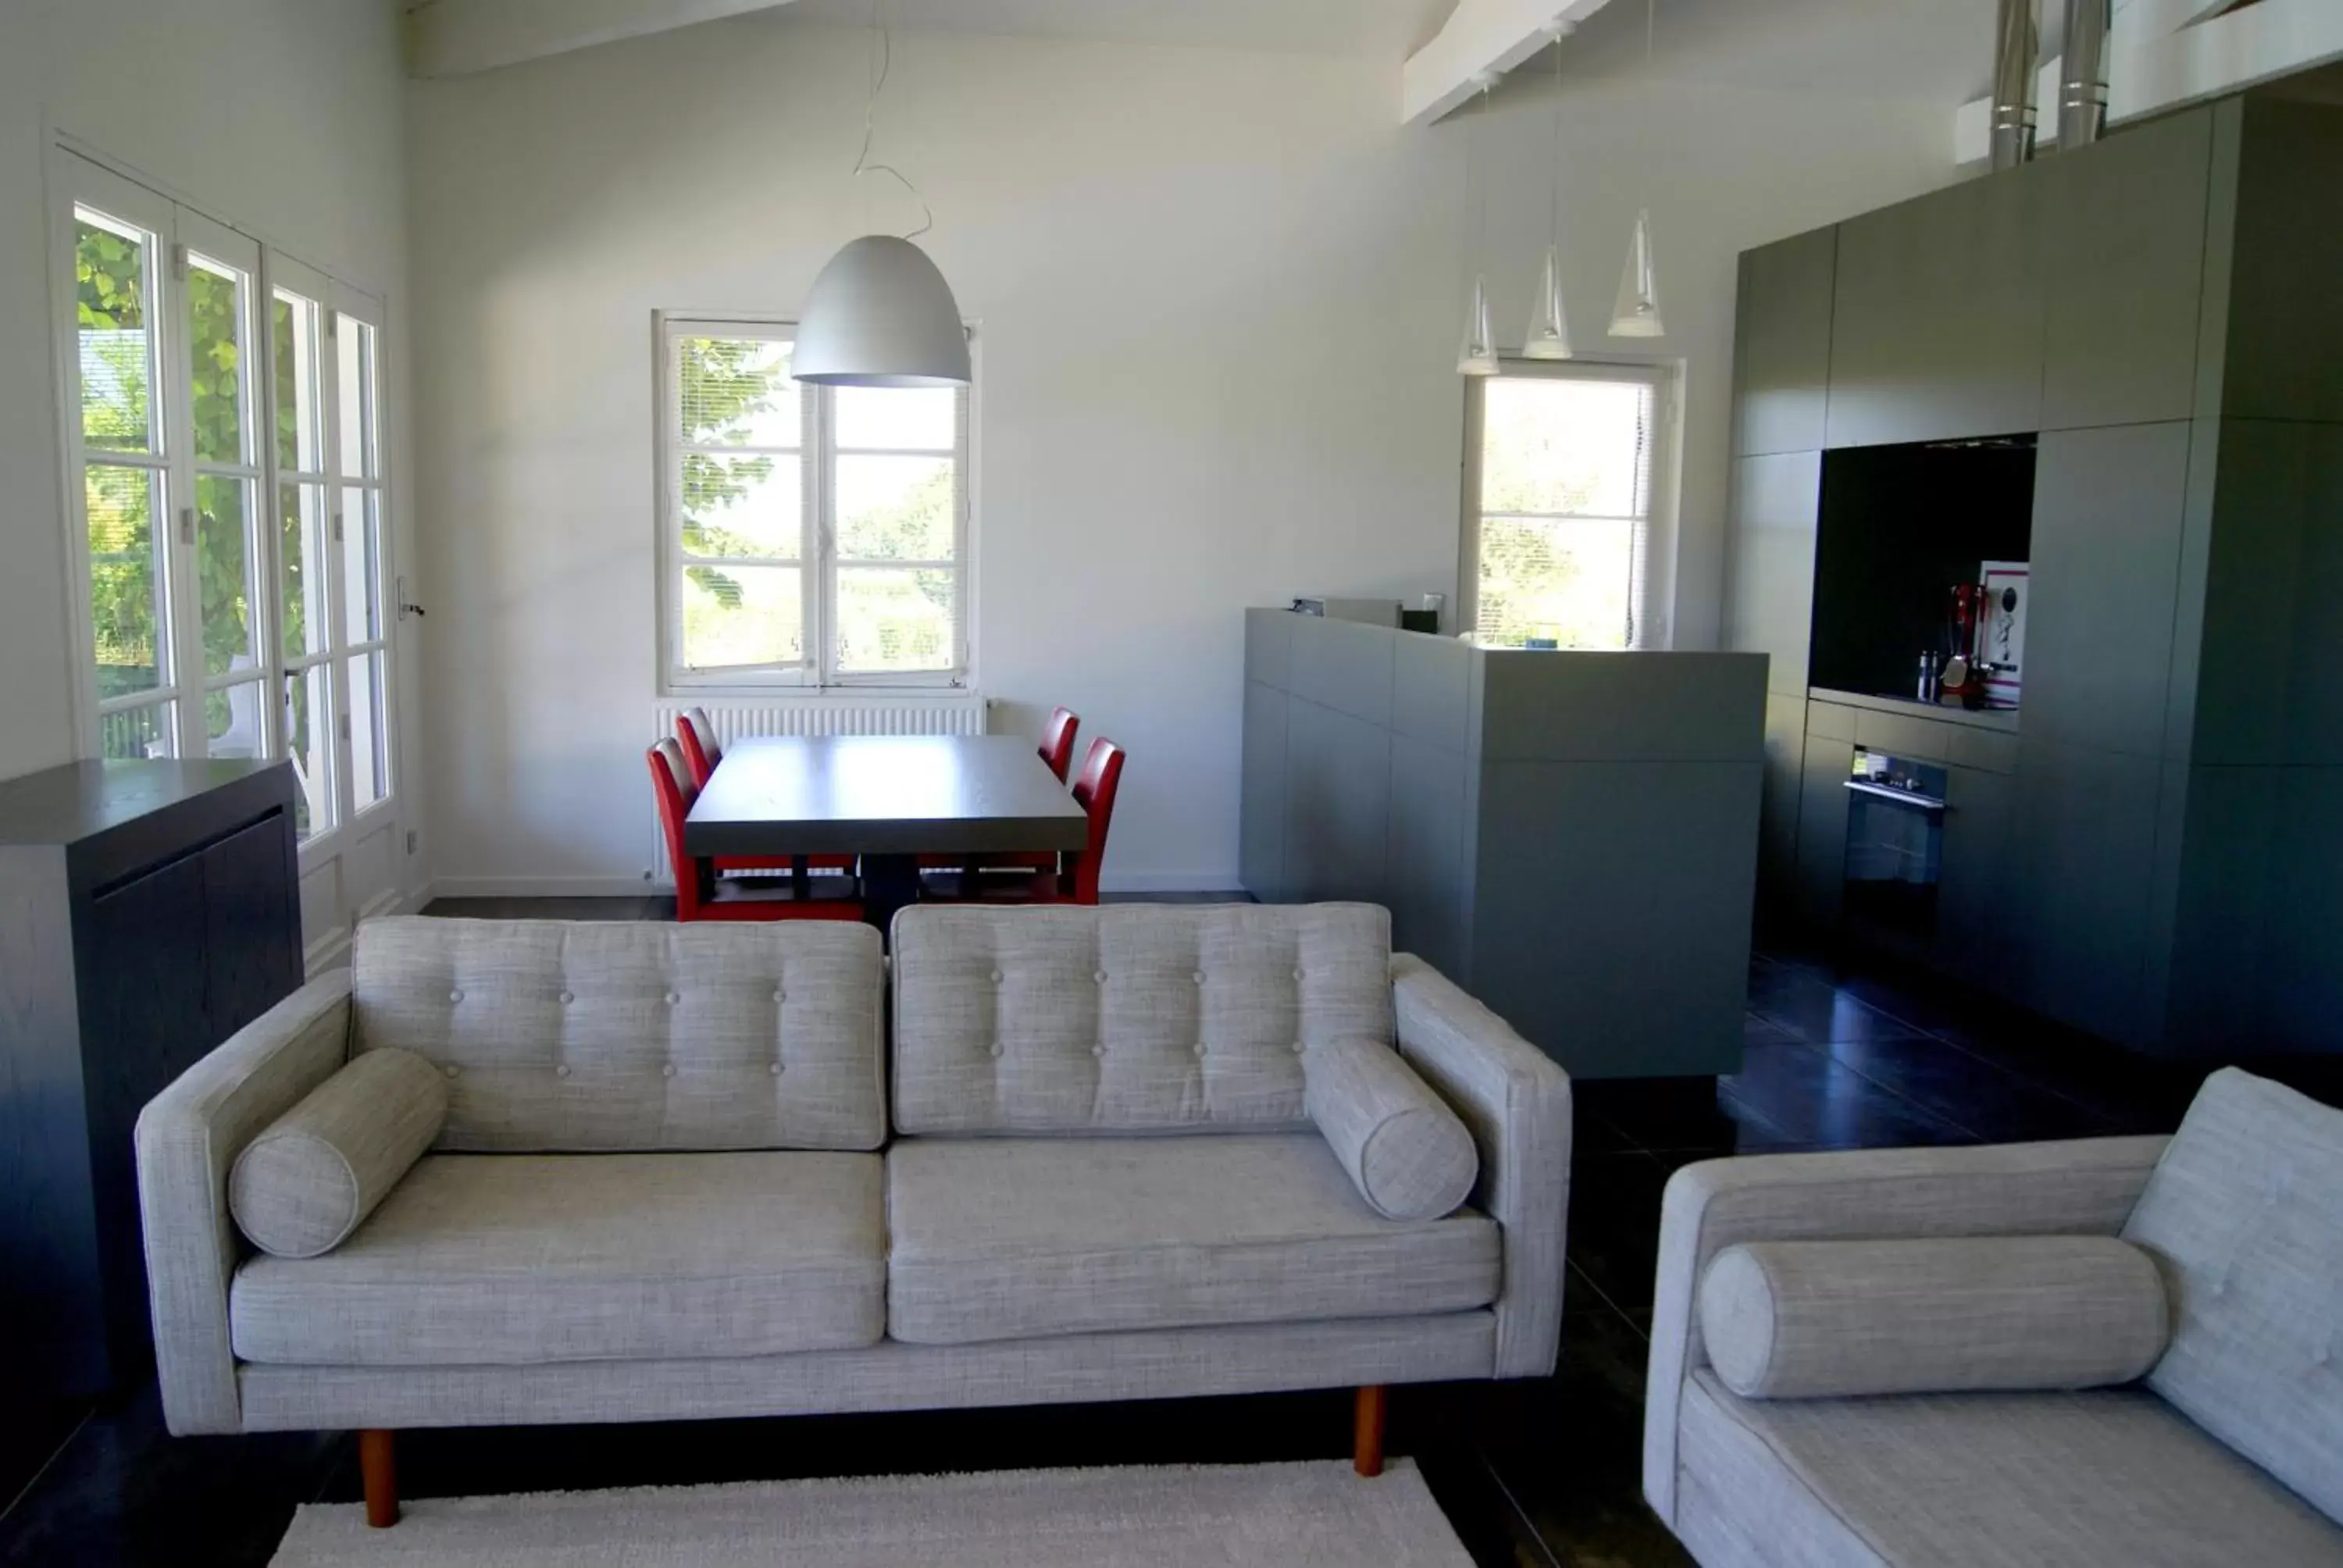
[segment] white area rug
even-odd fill
[[[395,1529],[369,1531],[358,1504],[301,1507],[272,1568],[1473,1568],[1413,1463],[1398,1459],[1380,1479],[1362,1480],[1343,1462],[1213,1467],[1156,1467],[831,1480],[412,1501]]]

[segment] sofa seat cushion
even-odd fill
[[[253,1257],[237,1271],[229,1297],[233,1352],[246,1362],[357,1366],[531,1363],[623,1359],[729,1357],[871,1345],[883,1336],[886,1250],[882,1160],[873,1154],[751,1151],[708,1154],[424,1157],[338,1250],[311,1260]]]
[[[1704,1367],[1684,1385],[1680,1415],[1677,1533],[1701,1562],[1812,1568],[2035,1568],[2043,1564],[2107,1564],[2130,1568],[2244,1563],[2268,1568],[2343,1565],[2343,1531],[2154,1395],[2138,1389],[2058,1392],[1935,1394],[1834,1401],[1741,1401]]]
[[[928,1345],[1008,1340],[1074,1332],[1377,1317],[1475,1309],[1494,1301],[1499,1283],[1499,1239],[1494,1222],[1469,1208],[1431,1221],[1392,1221],[1370,1209],[1320,1134],[1308,1133],[1123,1139],[898,1141],[887,1156],[891,1238],[888,1327],[894,1339]]]

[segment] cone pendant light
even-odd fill
[[[1562,60],[1561,39],[1575,30],[1575,23],[1559,22],[1547,30],[1555,65],[1554,142],[1552,174],[1549,242],[1522,353],[1528,359],[1552,361],[1566,360],[1574,357],[1563,296],[1559,241],[1559,210],[1562,129]]]
[[[1475,276],[1457,369],[1460,375],[1480,377],[1496,376],[1500,370],[1493,328],[1492,316],[1484,278]]]
[[[797,332],[791,373],[797,381],[820,385],[900,387],[967,385],[973,379],[967,335],[955,298],[939,268],[913,240],[933,225],[931,211],[909,236],[867,235],[849,243],[823,267],[808,297]],[[872,6],[873,69],[866,106],[865,137],[853,174],[881,173],[890,176],[927,208],[915,186],[892,166],[870,160],[876,103],[888,77],[892,44],[875,0]]]
[[[1648,207],[1638,210],[1609,334],[1615,337],[1646,338],[1664,336]],[[1654,53],[1656,0],[1647,0],[1646,68],[1645,72],[1646,181],[1649,177],[1652,78]]]
[[[1638,212],[1610,329],[1611,336],[1624,337],[1657,337],[1664,335],[1650,231],[1648,210]]]
[[[1458,374],[1469,377],[1493,377],[1500,371],[1485,277],[1481,269],[1481,258],[1485,240],[1486,204],[1478,156],[1482,130],[1479,121],[1486,117],[1489,94],[1497,78],[1485,75],[1477,81],[1481,95],[1481,108],[1467,136],[1468,204],[1474,223],[1468,269],[1473,279],[1457,367]]]

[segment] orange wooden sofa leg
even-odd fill
[[[1361,1386],[1356,1392],[1354,1419],[1354,1470],[1362,1477],[1374,1477],[1383,1473],[1386,1392],[1383,1385]]]
[[[368,1429],[358,1432],[359,1458],[367,1523],[377,1530],[397,1524],[400,1515],[397,1484],[395,1432],[380,1429]]]

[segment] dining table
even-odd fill
[[[1042,850],[1077,857],[1088,843],[1088,816],[1025,739],[989,736],[749,737],[730,742],[687,817],[683,834],[685,853],[696,858],[851,855],[860,858],[866,918],[886,933],[897,910],[918,900],[921,858],[949,859],[971,868],[988,855]]]

